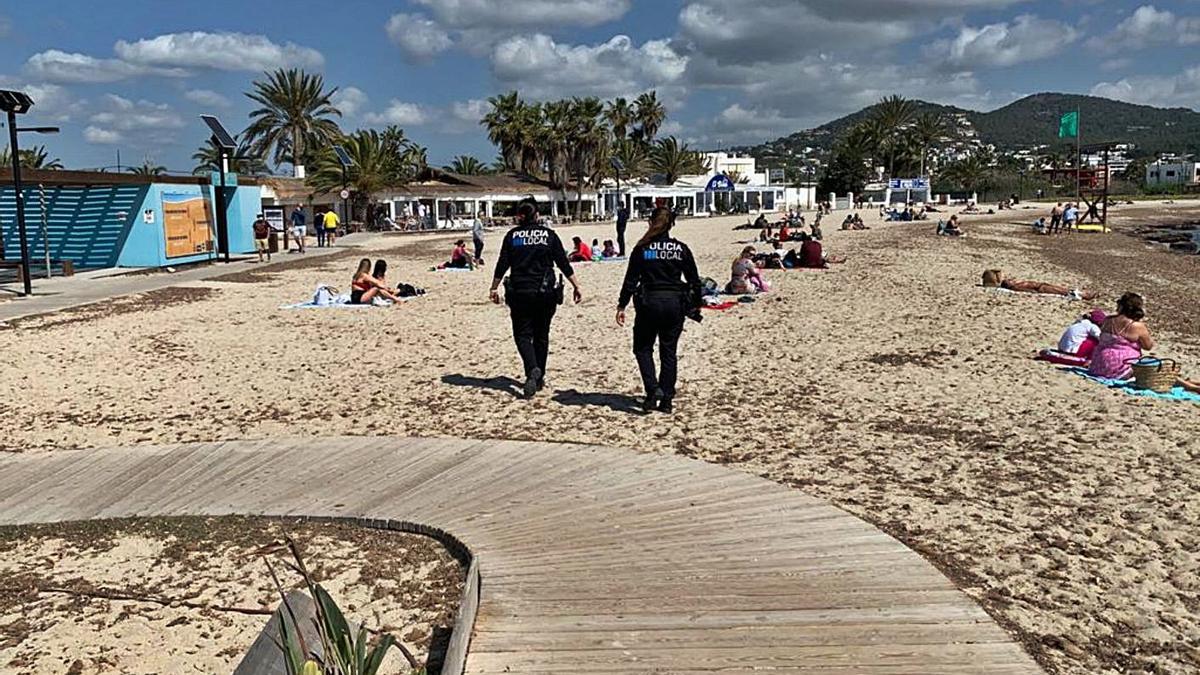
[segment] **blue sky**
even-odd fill
[[[992,109],[1039,90],[1090,93],[1156,106],[1200,106],[1200,2],[1192,0],[799,0],[346,0],[338,2],[218,0],[196,3],[138,0],[83,1],[0,1],[0,87],[26,90],[38,101],[28,121],[61,125],[60,136],[29,138],[26,142],[43,143],[70,168],[114,165],[118,149],[125,165],[150,160],[174,170],[190,170],[190,156],[207,136],[196,115],[214,112],[235,132],[245,126],[250,104],[242,94],[264,70],[297,65],[324,75],[344,112],[343,129],[400,124],[440,164],[463,152],[488,161],[496,155],[477,123],[489,96],[516,88],[531,100],[573,95],[630,96],[655,88],[671,113],[665,130],[705,149],[766,140],[827,121],[892,93],[979,109]]]

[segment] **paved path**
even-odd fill
[[[447,530],[471,547],[480,565],[483,597],[466,668],[467,673],[860,673],[895,674],[1040,673],[1030,658],[975,604],[918,555],[865,522],[802,493],[738,471],[685,458],[594,447],[520,442],[371,438],[332,438],[231,442],[0,457],[0,524],[140,515],[225,514],[352,516],[415,521]]]
[[[299,260],[317,258],[338,253],[377,234],[355,234],[340,238],[338,246],[321,248],[310,246],[304,255],[283,253],[274,254],[272,263],[259,264],[256,256],[235,258],[230,264],[218,263],[188,267],[175,273],[128,274],[95,278],[85,272],[73,277],[56,277],[49,280],[34,278],[33,283],[34,294],[29,297],[14,297],[13,293],[19,290],[20,284],[4,284],[0,293],[0,323],[20,318],[51,313],[129,295],[137,294],[244,271],[267,270],[274,266]]]

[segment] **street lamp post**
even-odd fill
[[[9,142],[12,165],[14,197],[23,273],[23,296],[28,296],[32,294],[31,270],[24,204],[24,195],[21,177],[20,154],[18,140],[18,132],[49,133],[56,133],[60,130],[56,127],[40,127],[18,128],[16,124],[16,114],[26,114],[34,103],[29,96],[21,92],[2,90],[0,94],[0,109],[6,113],[9,130]]]

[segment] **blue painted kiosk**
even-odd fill
[[[53,262],[71,261],[76,270],[118,267],[152,268],[214,260],[216,255],[213,184],[209,176],[164,176],[146,177],[127,174],[63,171],[23,171],[26,218],[35,270],[45,258],[46,244]],[[232,253],[249,253],[255,250],[251,226],[261,208],[261,189],[255,180],[238,182],[236,176],[226,175],[229,195],[227,209]],[[16,235],[15,204],[10,172],[0,171],[0,231],[4,261],[19,260],[19,246]],[[47,217],[44,235],[42,225],[43,201]]]

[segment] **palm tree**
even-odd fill
[[[898,141],[900,136],[914,120],[918,111],[914,102],[897,95],[883,97],[877,105],[873,116],[878,122],[883,131],[889,158],[889,177],[893,176],[895,151],[899,145]]]
[[[625,98],[618,97],[609,103],[605,109],[604,116],[609,125],[613,135],[617,140],[624,140],[627,136],[629,127],[634,119],[634,109]]]
[[[505,94],[489,98],[492,110],[482,118],[481,123],[487,130],[489,139],[499,150],[506,170],[534,173],[541,162],[537,146],[537,137],[541,122],[541,106],[528,104],[521,100],[516,90]]]
[[[623,168],[623,176],[629,178],[637,178],[645,175],[649,159],[647,146],[643,143],[627,138],[615,140],[611,153],[611,156],[619,161]]]
[[[605,111],[604,106],[599,99],[593,97],[577,98],[570,102],[569,110],[571,125],[568,153],[568,161],[576,178],[577,187],[576,216],[577,220],[582,220],[582,192],[585,178],[599,175],[603,171],[598,166],[604,164],[609,146],[609,131],[602,122],[602,117]]]
[[[241,141],[229,159],[229,170],[245,175],[265,175],[269,173],[268,167],[261,157],[255,155],[245,141]],[[197,163],[192,172],[195,176],[221,170],[220,155],[221,148],[211,138],[192,155],[192,159]]]
[[[488,172],[488,168],[475,157],[466,155],[459,155],[452,160],[451,164],[442,167],[447,171],[463,175],[480,175]]]
[[[657,173],[664,184],[670,185],[675,183],[683,175],[700,174],[706,170],[705,163],[701,154],[693,151],[685,144],[681,144],[672,136],[656,141],[650,153],[649,164],[650,168]]]
[[[637,127],[634,133],[636,138],[644,142],[649,143],[653,140],[666,118],[666,109],[658,99],[655,90],[638,96],[634,105],[635,112],[634,117]]]
[[[341,111],[330,102],[337,89],[326,90],[322,76],[294,68],[285,70],[281,68],[272,73],[266,73],[266,79],[253,82],[254,92],[247,92],[246,96],[261,106],[250,113],[251,123],[243,134],[257,155],[263,157],[272,156],[275,163],[286,161],[298,168],[313,153],[309,151],[331,142],[342,134],[334,118],[342,115]]]
[[[60,170],[64,168],[62,162],[57,158],[51,158],[43,145],[19,150],[20,165],[23,169],[36,170]],[[10,148],[6,145],[0,155],[0,167],[11,169],[12,158]]]
[[[981,151],[975,153],[946,167],[943,173],[946,179],[958,184],[964,191],[972,193],[985,193],[993,177],[993,159],[989,153]]]
[[[548,181],[552,187],[563,188],[567,184],[568,161],[568,150],[574,135],[571,100],[559,100],[545,103],[542,107],[542,122],[536,131],[537,145],[545,162]]]
[[[737,184],[748,184],[750,181],[750,177],[742,175],[741,172],[735,169],[731,169],[724,172],[731,182]]]
[[[940,144],[945,142],[950,132],[948,121],[945,116],[938,113],[928,112],[919,116],[913,124],[912,133],[913,138],[920,148],[920,176],[926,177],[926,162],[930,150]]]
[[[316,159],[314,171],[306,183],[316,192],[334,192],[346,187],[352,189],[354,205],[368,212],[375,195],[382,190],[401,185],[418,169],[412,162],[425,153],[413,151],[411,144],[404,151],[398,153],[393,139],[388,139],[388,133],[371,129],[358,131],[337,140],[345,149],[353,163],[345,173],[341,164],[330,148],[326,147]]]
[[[131,174],[142,177],[152,177],[164,175],[167,169],[163,166],[153,164],[147,159],[142,166],[137,167],[133,167],[128,170]]]

